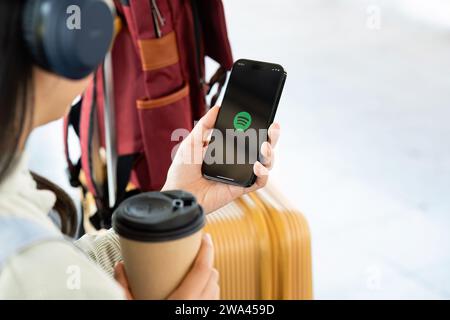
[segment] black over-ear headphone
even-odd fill
[[[109,6],[102,0],[26,0],[23,16],[23,24],[24,38],[35,63],[47,70],[61,76],[72,79],[82,79],[94,71],[105,57],[113,37],[113,15]]]

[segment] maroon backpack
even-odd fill
[[[227,71],[232,69],[233,60],[226,27],[222,0],[115,0],[116,9],[122,23],[122,27],[115,40],[110,57],[95,73],[92,81],[78,104],[73,107],[65,122],[65,138],[70,180],[73,186],[83,186],[84,191],[94,196],[98,212],[91,221],[97,228],[110,226],[111,211],[127,196],[126,190],[130,183],[139,191],[160,190],[165,181],[168,169],[171,163],[171,153],[178,141],[171,141],[172,131],[181,128],[191,130],[194,124],[207,110],[207,96],[217,83],[217,92],[211,99],[211,104],[215,103],[225,82]],[[70,126],[78,134],[81,147],[81,159],[76,164],[70,160],[67,139]],[[205,59],[206,55],[219,63],[220,67],[210,81],[205,81]],[[108,171],[105,173],[105,152],[108,163]],[[110,179],[116,187],[111,190]],[[80,171],[84,178],[80,180]]]

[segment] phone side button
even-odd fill
[[[222,176],[216,176],[216,178],[222,179],[230,181],[235,181],[235,179],[230,178]]]

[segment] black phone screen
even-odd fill
[[[244,186],[248,186],[254,183],[255,177],[253,173],[253,166],[255,162],[260,160],[260,148],[263,142],[267,140],[267,130],[273,121],[286,77],[285,71],[280,65],[246,60],[238,60],[234,65],[224,98],[206,154],[202,168],[203,173],[207,178]]]

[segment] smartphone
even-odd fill
[[[203,176],[208,179],[245,187],[249,187],[255,183],[256,177],[253,171],[253,166],[256,161],[261,161],[260,151],[262,143],[268,139],[268,129],[274,120],[287,76],[286,72],[282,66],[277,64],[242,59],[235,62],[230,77],[224,97],[206,153],[202,166]]]

